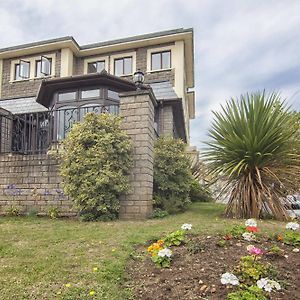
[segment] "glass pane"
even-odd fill
[[[40,69],[42,74],[46,76],[51,75],[51,66],[52,60],[50,58],[44,57],[42,56],[41,62],[41,66]]]
[[[41,73],[41,61],[39,60],[40,61],[36,61],[36,65],[35,74],[36,77],[40,77],[44,74]]]
[[[151,55],[151,70],[157,70],[161,69],[161,54],[159,53],[155,53]]]
[[[19,65],[20,66],[19,73],[19,77],[23,79],[28,79],[29,77],[29,75],[30,63],[25,61],[21,61]]]
[[[115,100],[119,100],[119,93],[115,91],[109,90],[108,91],[108,98],[115,99]]]
[[[76,92],[74,91],[75,92],[70,92],[60,93],[58,96],[58,100],[60,101],[75,100],[76,98]]]
[[[99,98],[100,96],[100,89],[92,89],[90,90],[82,90],[81,93],[81,97],[82,99],[91,98]]]
[[[20,70],[20,66],[21,65],[17,64],[15,66],[15,80],[20,80],[21,78],[19,75]]]
[[[105,70],[105,61],[98,61],[97,64],[97,72],[99,72],[100,73],[104,68]]]
[[[132,74],[132,58],[130,57],[126,58],[124,58],[124,75]]]
[[[96,62],[94,63],[88,63],[88,73],[96,73],[97,71],[97,63]]]
[[[123,59],[116,59],[114,62],[114,74],[117,76],[123,75]]]
[[[64,139],[72,127],[74,123],[78,121],[78,110],[77,108],[67,107],[63,107],[65,108],[61,108],[58,112],[57,127],[57,139],[59,140]]]
[[[169,51],[165,52],[163,52],[162,55],[162,69],[166,69],[171,68],[171,52]]]

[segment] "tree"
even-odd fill
[[[103,114],[87,113],[82,123],[76,123],[72,128],[67,137],[63,142],[61,173],[66,194],[74,201],[76,209],[84,220],[108,220],[117,218],[119,210],[119,196],[127,191],[129,187],[128,173],[131,165],[131,139],[120,129],[121,118],[110,114]]]
[[[209,132],[209,139],[205,156],[212,174],[224,177],[224,192],[229,192],[229,199],[226,210],[226,215],[231,217],[244,218],[252,217],[257,218],[262,217],[266,214],[271,214],[277,219],[282,220],[288,217],[285,206],[284,196],[286,192],[294,192],[299,191],[300,166],[299,141],[296,137],[297,131],[296,120],[281,99],[280,95],[273,93],[267,96],[265,92],[243,95],[238,100],[230,99],[220,113],[214,112],[215,119]]]

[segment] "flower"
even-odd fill
[[[157,255],[158,251],[164,248],[163,247],[162,248],[163,242],[162,240],[158,240],[157,242],[152,244],[147,248],[147,252],[153,256]]]
[[[299,229],[299,224],[295,222],[290,222],[286,224],[286,229],[294,230],[294,231],[298,229]]]
[[[90,297],[91,296],[94,296],[95,294],[95,290],[94,292],[93,290],[89,292]]]
[[[70,287],[72,286],[70,285],[72,284],[68,283],[64,285],[69,288]]]
[[[255,226],[247,226],[246,229],[248,232],[253,232],[251,233],[255,232],[258,232],[259,231],[257,227]]]
[[[292,251],[296,253],[298,253],[300,250],[299,248],[294,248]]]
[[[235,285],[239,285],[239,281],[237,277],[234,274],[226,272],[227,273],[222,274],[221,279],[221,283],[226,285],[227,284]]]
[[[166,248],[163,249],[158,251],[158,256],[161,257],[169,257],[169,259],[172,255],[172,251],[170,249]]]
[[[245,221],[245,226],[247,227],[248,226],[253,227],[257,227],[257,223],[255,219],[249,219]]]
[[[273,280],[266,278],[261,278],[261,279],[257,281],[257,286],[261,289],[263,289],[268,292],[271,292],[274,287],[276,290],[280,290],[281,288],[280,284],[277,282]]]
[[[249,232],[246,232],[242,234],[242,235],[244,239],[244,240],[248,241],[252,241],[255,240],[255,235],[253,233]]]
[[[259,255],[263,254],[263,250],[260,250],[262,249],[256,247],[252,245],[248,245],[250,246],[247,246],[247,250],[250,254],[255,255]]]
[[[282,241],[283,240],[283,236],[281,235],[277,235],[277,241]]]
[[[162,245],[164,244],[164,240],[159,240],[158,239],[157,244]]]
[[[192,228],[192,224],[191,224],[186,223],[182,225],[181,228],[183,230],[191,230]]]
[[[93,269],[94,272],[97,272],[98,270],[97,266],[96,268],[95,266]]]

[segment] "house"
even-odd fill
[[[120,216],[124,218],[137,218],[149,216],[152,209],[153,163],[153,142],[158,135],[170,135],[176,138],[180,138],[189,143],[189,121],[195,117],[194,68],[193,29],[181,29],[171,30],[81,46],[70,36],[0,49],[0,168],[1,172],[0,183],[0,213],[12,205],[19,207],[23,211],[27,211],[36,206],[41,213],[45,213],[49,207],[58,206],[62,215],[72,214],[70,200],[63,193],[58,172],[59,161],[47,154],[48,150],[64,139],[74,122],[80,121],[87,112],[120,114],[124,119],[123,128],[132,137],[134,145],[134,166],[131,177],[133,192],[122,199]]]

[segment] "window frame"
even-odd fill
[[[129,76],[133,74],[133,57],[131,56],[123,56],[125,57],[115,58],[114,61],[114,75],[119,76]],[[129,59],[130,57],[131,61],[131,72],[129,73],[125,73],[125,59]],[[116,61],[122,61],[122,74],[116,74]]]
[[[86,74],[94,74],[92,73],[88,73],[88,64],[90,63],[94,63],[99,61],[103,61],[105,62],[105,66],[104,68],[108,73],[109,71],[109,56],[91,56],[93,57],[84,58],[84,67],[83,73]]]
[[[104,59],[102,60],[98,60],[90,62],[87,62],[87,74],[99,73],[103,70],[105,70],[106,62]],[[89,65],[91,65],[92,64],[96,64],[96,72],[89,72]],[[97,64],[99,63],[104,63],[104,68],[100,71],[97,70]]]
[[[166,70],[172,69],[172,51],[170,50],[165,50],[163,51],[151,52],[150,57],[151,61],[150,62],[150,70],[153,72],[157,71]],[[153,55],[157,55],[158,53],[160,56],[160,68],[158,69],[154,69],[152,68],[153,64]],[[163,53],[169,53],[170,55],[170,66],[166,68],[163,68]]]
[[[172,45],[157,47],[149,47],[147,50],[147,69],[146,73],[150,74],[151,73],[168,71],[173,70],[176,68],[175,62],[176,62],[175,54],[176,52],[176,48],[175,44],[172,44]],[[167,52],[170,51],[170,68],[166,68],[162,69],[152,70],[152,54],[160,53],[164,52]]]
[[[113,75],[121,77],[126,77],[131,76],[135,73],[136,69],[136,52],[134,51],[130,51],[132,52],[124,52],[116,54],[112,54],[110,57],[110,70]],[[128,57],[132,57],[132,73],[124,75],[116,75],[115,72],[115,60],[123,58],[127,58]]]
[[[49,76],[52,76],[52,68],[53,70],[52,63],[52,59],[53,58],[49,57],[42,55],[39,60],[35,60],[35,76],[33,77],[37,78],[41,78]],[[42,66],[43,58],[46,58],[50,63],[50,74],[43,73],[42,70]],[[41,68],[40,72],[42,75],[43,76],[38,76],[38,73],[37,66],[39,62],[41,63],[40,68]]]
[[[20,59],[19,62],[20,63],[15,63],[14,66],[14,80],[16,81],[29,80],[30,78],[30,70],[31,68],[30,61],[28,61]],[[28,64],[28,77],[23,77],[20,75],[21,71],[21,66],[22,62]],[[17,73],[17,67],[19,67],[19,71]],[[18,79],[17,77],[18,75]]]

